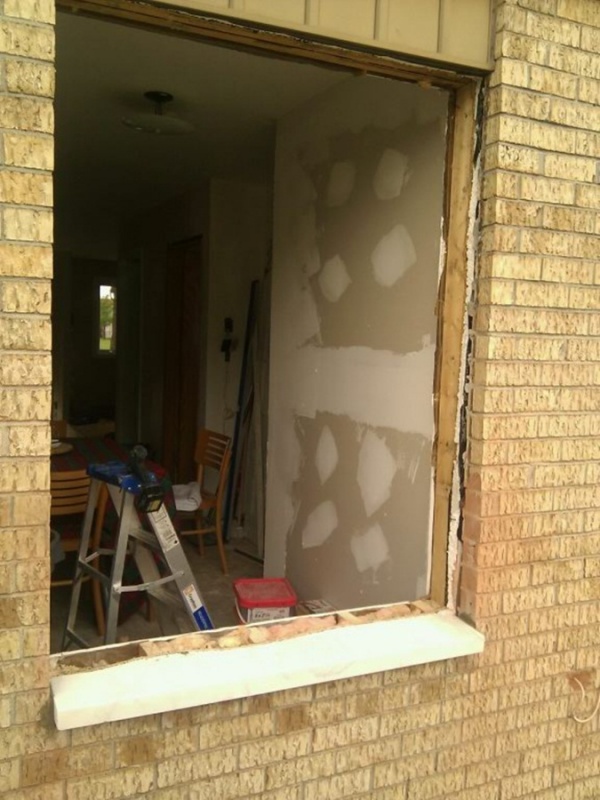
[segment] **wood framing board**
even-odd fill
[[[471,82],[471,78],[456,71],[427,63],[412,62],[347,42],[332,44],[298,33],[288,33],[239,22],[234,22],[187,10],[170,8],[136,0],[55,0],[58,9],[160,31],[281,58],[289,58],[352,71],[416,82],[447,89],[459,87]]]
[[[441,605],[446,605],[450,508],[455,461],[458,456],[457,427],[458,422],[461,367],[463,353],[467,275],[467,256],[470,202],[472,190],[475,122],[476,88],[475,84],[457,90],[449,129],[447,185],[445,213],[446,255],[440,287],[438,303],[439,318],[434,393],[434,407],[436,430],[433,455],[434,483],[431,590],[430,598]]]

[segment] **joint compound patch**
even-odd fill
[[[372,253],[371,260],[374,278],[378,284],[386,288],[393,286],[417,261],[417,254],[411,236],[404,225],[398,224],[379,241]]]
[[[408,157],[395,149],[387,148],[382,155],[377,168],[373,181],[373,186],[376,196],[381,200],[389,200],[397,198],[401,193],[407,179],[408,169]]]
[[[333,473],[337,467],[339,456],[334,437],[329,426],[324,426],[321,432],[315,455],[315,463],[321,484],[324,484]]]
[[[392,454],[383,439],[369,431],[365,436],[361,445],[359,453],[357,479],[366,513],[369,517],[382,506],[390,497],[393,478],[397,470],[397,464]]]
[[[320,274],[317,280],[324,296],[327,300],[333,303],[337,302],[347,289],[351,282],[346,265],[339,255],[337,255],[326,261]]]
[[[302,544],[303,548],[317,547],[323,544],[331,535],[338,525],[338,518],[336,506],[332,501],[329,500],[322,503],[314,509],[308,517],[302,535]]]
[[[363,534],[356,534],[351,538],[350,546],[358,571],[362,573],[369,569],[375,572],[390,558],[390,553],[388,544],[380,524],[376,524],[370,528]]]

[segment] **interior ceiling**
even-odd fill
[[[348,77],[347,73],[300,63],[269,58],[64,12],[57,14],[56,161],[56,242],[60,248],[61,240],[84,216],[96,215],[116,219],[153,206],[210,177],[263,179],[271,173],[275,121],[298,105]],[[123,115],[153,110],[142,94],[149,90],[170,91],[176,98],[165,111],[194,123],[195,132],[181,136],[160,136],[134,131],[121,124]]]

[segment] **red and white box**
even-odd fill
[[[233,586],[237,613],[243,623],[259,622],[286,618],[293,615],[297,601],[297,597],[289,581],[284,578],[241,578],[233,581]]]

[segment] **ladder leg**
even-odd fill
[[[74,629],[77,616],[81,590],[83,573],[80,565],[87,555],[89,548],[89,544],[93,518],[99,495],[100,485],[97,480],[92,480],[90,486],[88,501],[84,517],[76,566],[72,589],[68,616],[63,636],[62,649],[66,650],[70,642],[69,631]]]
[[[106,623],[105,644],[113,644],[116,640],[116,635],[123,574],[129,538],[128,533],[134,527],[139,526],[139,522],[135,511],[133,495],[126,492],[120,492],[121,498],[121,504],[114,556],[111,570],[108,609]]]

